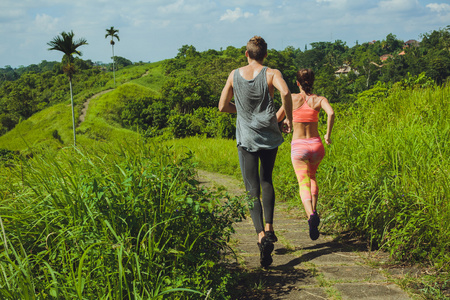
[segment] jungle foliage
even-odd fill
[[[290,46],[280,51],[269,49],[265,64],[281,71],[292,92],[296,92],[295,75],[298,68],[312,68],[316,74],[315,93],[323,95],[335,103],[353,103],[361,93],[381,83],[391,85],[402,80],[407,76],[416,76],[423,74],[438,84],[444,83],[450,74],[450,25],[449,27],[423,34],[421,42],[399,40],[392,32],[384,40],[364,43],[350,47],[340,40],[333,42],[315,42],[303,50]],[[164,135],[179,137],[195,135],[204,135],[210,137],[233,137],[234,129],[221,121],[233,123],[233,119],[221,117],[219,113],[214,117],[221,90],[230,71],[245,64],[245,47],[237,48],[230,46],[224,49],[199,52],[193,45],[183,45],[179,50],[177,56],[164,62],[164,71],[165,80],[161,89],[161,96],[154,97],[150,100],[135,96],[127,106],[120,123],[124,126],[146,132],[149,137]],[[10,130],[18,123],[44,108],[67,99],[67,89],[62,72],[62,64],[43,61],[41,64],[13,69],[7,66],[0,71],[0,135]],[[111,74],[103,71],[88,60],[76,59],[75,94],[92,87],[103,86],[111,78]],[[115,57],[120,68],[131,66],[131,61],[121,57]],[[347,72],[339,74],[337,70],[347,67]],[[279,97],[275,97],[276,105],[281,105]],[[214,130],[218,126],[227,127]],[[200,117],[203,111],[207,116]]]

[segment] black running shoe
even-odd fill
[[[316,240],[318,239],[320,234],[318,228],[318,227],[320,223],[320,219],[317,213],[315,211],[315,213],[311,215],[309,221],[308,219],[309,229],[309,233],[310,237],[312,240]]]
[[[268,266],[272,264],[273,260],[271,254],[274,248],[274,246],[272,242],[271,242],[264,236],[261,241],[261,243],[257,243],[258,246],[260,251],[260,263],[263,268],[268,268]]]
[[[277,242],[278,240],[278,239],[275,234],[274,231],[265,231],[265,236],[267,239],[269,241],[273,243]]]

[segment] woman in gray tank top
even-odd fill
[[[264,59],[267,55],[267,44],[261,37],[255,36],[247,44],[246,57],[249,64],[231,72],[223,89],[219,103],[219,110],[222,112],[237,113],[236,130],[236,137],[240,166],[247,193],[252,198],[253,204],[250,212],[258,238],[258,245],[260,252],[260,262],[263,267],[268,267],[272,262],[271,254],[274,248],[273,243],[277,241],[273,226],[273,220],[275,196],[272,180],[272,174],[278,147],[284,140],[277,124],[286,116],[286,132],[289,132],[292,124],[292,101],[290,92],[281,74],[278,70],[263,66]],[[279,90],[283,105],[277,113],[274,106],[273,97],[275,88]],[[262,206],[260,198],[262,190]],[[230,101],[234,98],[234,103]]]

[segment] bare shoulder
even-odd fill
[[[233,87],[233,81],[235,70],[232,70],[229,75],[227,79],[227,83],[231,84]]]
[[[302,93],[292,93],[291,96],[292,97],[293,109],[300,107],[304,100],[301,94]]]
[[[281,73],[278,69],[267,68],[266,73],[267,83],[268,81],[269,86],[271,86],[273,84],[279,84],[283,79],[283,77]]]
[[[329,114],[333,113],[333,109],[329,102],[327,98],[322,96],[320,96],[316,99],[319,100],[316,102],[318,107],[325,110],[326,113]]]
[[[273,69],[268,67],[266,73],[271,76],[282,76],[281,72],[277,69]]]
[[[318,109],[322,108],[323,104],[324,104],[328,103],[328,99],[323,96],[313,94],[312,100],[313,102],[313,108],[317,110]]]
[[[293,103],[294,101],[298,101],[303,100],[303,98],[301,94],[302,93],[292,93],[291,95]]]
[[[328,99],[327,98],[323,96],[319,96],[318,99],[320,102],[321,103],[328,103]]]

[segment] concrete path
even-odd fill
[[[321,235],[318,240],[313,241],[309,238],[307,221],[303,217],[302,212],[298,209],[291,210],[286,203],[277,202],[275,210],[274,227],[279,240],[275,245],[273,256],[273,263],[266,271],[260,267],[256,234],[250,217],[234,226],[236,231],[229,243],[237,255],[237,260],[229,260],[235,270],[245,270],[247,275],[242,277],[241,284],[235,288],[243,292],[238,299],[294,299],[298,300],[333,299],[401,300],[412,299],[409,295],[385,276],[383,270],[372,267],[368,264],[368,257],[374,255],[355,241],[338,242],[329,236]],[[199,177],[201,182],[210,188],[226,188],[232,195],[242,193],[243,187],[240,182],[232,178],[218,174],[199,171]],[[381,259],[387,258],[381,254]]]

